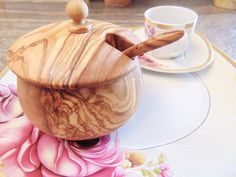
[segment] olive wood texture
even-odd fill
[[[131,59],[120,51],[119,46],[124,50],[138,42],[138,38],[130,31],[125,30],[115,25],[104,22],[84,19],[88,13],[87,5],[82,1],[74,0],[69,2],[66,8],[69,17],[73,19],[58,23],[54,23],[35,30],[21,37],[9,48],[8,53],[9,68],[17,75],[17,84],[20,102],[26,116],[41,130],[53,136],[70,140],[79,140],[92,139],[110,133],[125,123],[128,119],[135,111],[140,100],[142,89],[141,69],[137,58]],[[122,43],[113,46],[106,42],[106,34],[114,33],[125,39]]]
[[[95,87],[78,89],[73,90],[69,89],[54,89],[39,87],[18,77],[17,83],[18,85],[18,91],[21,105],[27,117],[40,129],[49,134],[60,138],[72,140],[82,140],[95,138],[110,133],[125,123],[128,119],[135,111],[142,95],[142,84],[140,67],[136,67],[135,69],[123,77],[109,83]],[[138,63],[136,60],[133,61]]]
[[[98,84],[90,85],[90,87],[64,88],[57,89],[44,87],[29,81],[18,76],[17,84],[20,101],[25,114],[32,122],[36,126],[43,131],[53,136],[70,140],[84,140],[99,137],[112,132],[125,123],[135,111],[139,103],[142,93],[142,86],[141,71],[137,57],[132,60],[117,49],[114,50],[122,57],[116,59],[116,55],[104,55],[105,50],[98,50],[96,54],[100,53],[106,57],[102,60],[106,63],[99,65],[99,60],[94,60],[94,67],[84,71],[97,73],[107,68],[108,68],[110,72],[117,72],[115,68],[110,68],[108,67],[116,66],[125,69],[129,68],[125,65],[133,66],[128,70],[127,70],[118,78]],[[128,36],[128,46],[138,42],[138,38],[130,31],[117,31],[117,35],[124,36]],[[114,47],[104,41],[102,46],[106,45],[109,49]],[[93,80],[88,73],[87,77],[88,81]],[[115,64],[112,62],[118,62]]]
[[[184,31],[178,30],[174,31],[173,31],[160,34],[154,36],[142,42],[137,41],[134,37],[132,38],[131,39],[132,35],[130,34],[129,40],[124,36],[128,36],[128,34],[124,34],[122,35],[119,33],[108,33],[105,38],[105,41],[113,47],[118,49],[127,56],[131,58],[135,57],[136,56],[140,56],[147,52],[164,46],[172,43],[178,40],[183,37],[184,33]]]
[[[178,40],[183,37],[184,33],[184,31],[171,31],[173,32],[168,32],[156,35],[142,42],[131,46],[123,51],[122,52],[126,55],[131,58],[142,55],[145,53],[150,51],[164,46],[174,42]]]
[[[88,7],[84,1],[80,0],[72,0],[68,2],[65,9],[67,14],[75,23],[79,24],[83,23],[83,21],[88,15]]]
[[[67,88],[71,89],[88,87],[106,82],[117,79],[125,75],[135,68],[136,64],[120,51],[105,42],[105,35],[108,33],[122,33],[122,29],[115,25],[109,23],[93,20],[88,20],[92,27],[90,32],[79,34],[67,30],[73,21],[70,20],[59,23],[54,23],[35,30],[19,38],[8,50],[8,66],[16,75],[28,81],[37,85],[49,88],[56,88],[60,89]],[[130,32],[126,38],[133,38],[134,34]]]

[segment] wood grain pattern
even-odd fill
[[[73,19],[74,22],[78,24],[82,24],[84,20],[88,15],[88,7],[84,1],[82,0],[70,0],[67,4],[65,9],[68,16],[72,19]]]
[[[124,34],[116,33],[107,33],[105,37],[105,42],[109,44],[115,48],[116,48],[122,52],[122,54],[124,50],[130,47],[139,42],[140,41],[134,41],[136,42],[132,41],[132,42],[125,37],[126,36],[133,36],[129,34],[127,34],[128,32],[128,30],[124,36]]]
[[[92,20],[87,21],[93,26],[91,32],[79,34],[73,33],[66,29],[71,25],[72,21],[68,20],[60,23],[54,23],[35,30],[19,38],[8,50],[8,56],[9,68],[20,77],[32,83],[49,88],[80,88],[98,84],[114,80],[125,75],[136,67],[136,64],[121,52],[105,42],[105,35],[108,33],[116,33],[124,30],[117,26],[109,23]],[[128,35],[127,38],[131,38]]]
[[[141,71],[139,67],[138,67],[125,76],[108,84],[101,85],[97,87],[85,88],[72,90],[64,89],[58,89],[42,88],[35,85],[22,79],[18,78],[18,89],[20,101],[23,109],[27,117],[38,127],[45,132],[54,136],[65,139],[76,140],[92,139],[110,133],[125,123],[128,119],[135,111],[140,100],[142,89]]]
[[[172,43],[178,40],[183,37],[184,33],[184,31],[171,31],[173,32],[168,32],[156,35],[142,42],[131,46],[123,51],[122,52],[126,55],[131,58],[137,56],[143,55],[145,53],[150,51],[164,46]]]
[[[51,24],[35,30],[19,38],[8,50],[8,55],[9,67],[18,77],[17,81],[19,97],[23,110],[26,115],[38,128],[47,133],[60,138],[72,140],[79,140],[92,139],[110,133],[126,122],[129,117],[134,113],[139,102],[142,88],[141,71],[137,57],[133,60],[124,54],[117,48],[122,46],[124,50],[137,42],[137,37],[131,32],[109,23],[92,20],[85,20],[82,18],[87,16],[88,10],[86,4],[82,1],[74,0],[69,2],[66,9],[68,14],[73,20],[64,21],[60,23]],[[118,45],[113,42],[114,46],[110,45],[106,40],[106,34],[116,34],[125,39]]]

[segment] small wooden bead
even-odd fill
[[[88,7],[86,3],[82,0],[72,0],[68,2],[66,8],[66,12],[68,16],[72,19],[73,19],[73,21],[80,24],[84,18],[86,18],[88,15]]]

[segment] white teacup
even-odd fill
[[[152,51],[153,56],[157,57],[158,58],[175,58],[181,55],[187,50],[189,41],[191,36],[194,32],[198,16],[197,13],[190,9],[182,7],[176,6],[157,6],[146,10],[144,15],[145,17],[145,31],[146,37],[151,37],[158,34],[175,30],[184,30],[185,34],[182,38],[177,41],[173,43],[158,49]]]

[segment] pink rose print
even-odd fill
[[[139,56],[139,60],[142,66],[144,66],[154,68],[161,68],[159,67],[165,66],[161,64],[156,61],[151,57],[147,55],[142,55],[144,56]]]
[[[24,116],[14,119],[12,119],[4,124],[0,124],[0,161],[2,161],[4,165],[3,168],[3,174],[10,177],[12,176],[23,177],[23,176],[27,177],[36,176],[40,175],[40,171],[36,169],[40,166],[40,162],[37,156],[36,147],[36,143],[39,137],[40,132],[36,127],[35,129],[29,121]]]
[[[43,166],[41,168],[41,173],[42,177],[62,177],[60,175],[56,175],[56,174],[50,171]]]
[[[3,122],[9,121],[10,119],[15,118],[19,116],[23,113],[18,99],[15,86],[11,85],[6,86],[2,84],[0,84],[0,123]]]
[[[147,23],[145,23],[145,30],[148,36],[146,37],[151,37],[155,35],[156,33],[155,27],[152,26]]]
[[[100,138],[99,142],[95,145],[91,147],[81,147],[78,142],[59,139],[48,135],[42,132],[37,128],[33,126],[29,120],[23,115],[14,86],[5,86],[0,83],[0,166],[0,176],[2,175],[8,177],[142,177],[141,172],[153,171],[150,169],[143,169],[141,171],[130,168],[131,169],[125,169],[120,166],[121,162],[125,160],[124,150],[119,149],[117,136],[111,136],[107,135]],[[158,177],[171,177],[168,166],[164,162],[164,156],[161,156],[160,161],[156,164],[159,170],[157,174]]]
[[[112,137],[108,136],[102,137],[99,143],[93,147],[87,148],[80,147],[75,141],[70,141],[58,139],[45,134],[40,137],[37,148],[38,156],[43,166],[49,170],[49,171],[44,170],[45,177],[51,172],[58,175],[63,176],[73,177],[84,176],[88,176],[94,174],[102,169],[116,167],[120,164],[124,156],[122,152],[117,148],[118,144],[116,139],[112,139]]]
[[[33,127],[29,120],[22,116],[22,117],[17,118],[0,125],[0,161],[4,162],[3,173],[10,177],[31,177],[35,176],[40,177],[40,176],[47,177],[62,177],[60,176],[79,177],[88,176],[93,174],[94,177],[98,177],[100,173],[108,177],[110,176],[119,177],[131,177],[133,176],[128,176],[122,171],[116,170],[124,156],[123,152],[118,149],[117,139],[107,136],[102,137],[99,143],[93,147],[87,148],[80,147],[75,141],[70,141],[58,139],[42,133],[37,128]]]
[[[169,166],[165,163],[161,163],[163,164],[160,164],[159,169],[160,167],[160,173],[158,177],[172,177],[172,174],[171,174]]]

